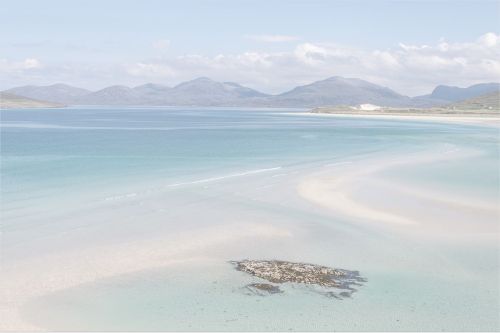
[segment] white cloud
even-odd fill
[[[24,60],[23,65],[24,69],[28,69],[37,68],[41,67],[41,65],[39,61],[37,59],[33,58],[29,58]]]
[[[294,54],[297,59],[305,64],[311,65],[318,64],[322,62],[328,57],[329,51],[325,48],[321,46],[309,43],[299,44],[295,49]]]
[[[95,82],[100,87],[106,84],[133,84],[151,81],[173,85],[181,81],[201,76],[207,76],[216,80],[235,81],[266,92],[281,92],[300,84],[305,84],[335,75],[360,78],[390,87],[398,92],[413,95],[429,93],[437,84],[445,84],[465,86],[481,82],[500,81],[500,36],[494,33],[487,33],[472,41],[457,43],[442,39],[433,44],[417,45],[402,43],[392,49],[363,49],[331,43],[314,43],[308,42],[298,43],[286,51],[276,52],[255,51],[232,54],[219,54],[212,56],[200,54],[190,54],[174,57],[160,57],[128,64],[109,66],[100,65],[70,64],[55,66],[42,66],[37,59],[27,59],[15,62],[0,59],[0,79],[10,86],[36,83],[28,73],[37,73],[46,83],[63,81],[77,85],[85,78],[88,82]]]
[[[493,47],[497,46],[500,42],[500,36],[490,32],[483,35],[478,38],[478,42],[483,45],[487,47]]]
[[[154,41],[152,44],[153,48],[160,50],[164,50],[167,49],[170,45],[170,41],[166,39],[161,39]]]
[[[0,59],[0,72],[7,73],[12,72],[16,72],[33,69],[41,68],[42,66],[41,62],[38,59],[34,58],[27,58],[21,61],[10,61],[6,59]]]
[[[174,58],[143,62],[128,72],[138,76],[163,78],[167,80],[187,80],[199,76],[208,76],[218,80],[227,80],[236,81],[268,92],[280,92],[298,84],[302,84],[336,75],[351,77],[357,77],[388,86],[400,92],[412,95],[428,93],[438,84],[468,85],[475,83],[500,80],[500,51],[499,36],[493,33],[488,33],[469,43],[454,43],[441,40],[434,45],[410,45],[402,43],[396,49],[376,50],[359,49],[330,43],[300,43],[287,52],[246,52],[238,54],[221,54],[211,57],[197,54],[179,56]]]
[[[165,64],[158,64],[146,63],[138,62],[138,63],[131,65],[126,66],[128,73],[134,76],[145,77],[151,77],[153,78],[158,77],[162,78],[174,76],[174,72],[172,68]]]
[[[246,35],[245,37],[252,40],[260,42],[276,43],[283,42],[287,42],[296,41],[300,39],[300,38],[296,36],[286,35]]]

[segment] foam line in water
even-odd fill
[[[345,161],[341,162],[337,162],[323,165],[327,167],[333,166],[336,166],[348,164],[352,164],[354,162],[350,161]]]
[[[108,201],[117,200],[131,198],[137,196],[137,193],[130,193],[122,195],[108,197],[103,200]]]
[[[264,169],[260,169],[254,170],[238,173],[231,174],[223,176],[214,177],[188,182],[178,183],[167,185],[167,187],[176,187],[185,185],[189,185],[203,183],[211,182],[220,180],[230,178],[249,175],[254,174],[271,171],[278,170],[282,168],[281,166],[279,167],[270,168]]]
[[[163,187],[159,187],[154,189],[149,189],[139,193],[135,192],[119,195],[108,197],[103,200],[106,201],[112,201],[125,199],[129,199],[135,197],[139,195],[150,194],[156,192],[161,191],[162,188],[170,188],[182,186],[186,185],[190,185],[206,183],[212,182],[229,178],[244,176],[266,172],[278,170],[282,168],[281,166],[277,167],[262,169],[253,170],[237,173],[221,176],[202,179],[188,182],[176,183],[167,185]]]

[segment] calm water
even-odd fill
[[[69,250],[172,236],[174,232],[195,230],[225,223],[262,222],[285,228],[293,226],[293,237],[277,242],[264,239],[250,240],[208,249],[205,258],[196,264],[154,269],[113,277],[39,297],[25,304],[20,312],[32,322],[47,329],[80,330],[332,330],[411,330],[498,329],[498,246],[493,243],[427,241],[405,238],[376,227],[356,225],[300,201],[295,194],[296,179],[326,165],[345,162],[361,163],[386,156],[402,156],[439,150],[444,153],[455,150],[477,152],[473,157],[384,171],[383,177],[493,204],[499,200],[498,128],[411,121],[319,117],[303,115],[297,110],[166,108],[73,108],[57,110],[1,110],[1,200],[4,262],[10,263]],[[251,297],[239,291],[248,278],[235,273],[225,260],[255,256],[307,261],[360,270],[369,281],[351,300],[334,301],[295,287],[276,297]]]
[[[478,186],[485,191],[495,191],[499,176],[495,171],[497,159],[498,130],[466,126],[397,121],[337,119],[333,121],[323,118],[280,114],[274,110],[257,110],[151,109],[83,109],[2,111],[2,202],[7,225],[18,213],[27,217],[26,206],[38,211],[50,201],[70,200],[72,196],[84,196],[89,200],[120,194],[125,188],[133,189],[161,182],[167,184],[264,168],[281,167],[336,160],[369,153],[412,150],[440,144],[457,144],[474,147],[478,145],[488,148],[487,173],[476,172],[465,165],[463,172],[471,172],[467,177],[454,177],[448,168],[424,176],[440,178],[444,175],[454,185]],[[279,110],[285,112],[294,110]]]

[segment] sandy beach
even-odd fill
[[[404,186],[392,181],[386,181],[384,188],[368,181],[383,171],[432,162],[474,157],[478,152],[465,152],[448,147],[439,151],[389,159],[352,162],[347,161],[324,166],[320,171],[302,170],[299,174],[285,175],[279,173],[279,168],[271,170],[282,185],[295,187],[297,195],[306,201],[325,209],[331,214],[349,219],[354,223],[367,223],[382,230],[386,229],[417,237],[429,237],[440,240],[450,239],[457,241],[465,238],[485,241],[498,240],[499,235],[495,221],[500,215],[499,208],[492,203],[474,203],[465,198],[438,197],[435,193]],[[76,287],[127,274],[183,264],[201,265],[208,262],[222,260],[212,251],[227,251],[243,241],[252,243],[275,242],[279,239],[292,239],[296,230],[267,223],[252,222],[246,223],[224,224],[175,233],[167,237],[161,237],[111,246],[95,246],[84,250],[38,257],[34,260],[2,266],[2,330],[40,330],[44,328],[31,324],[20,316],[19,312],[26,302],[58,291]],[[376,200],[356,198],[356,193],[371,186],[380,195],[387,196],[385,203],[411,201],[429,201],[441,210],[449,211],[464,210],[471,216],[484,216],[481,224],[472,226],[466,220],[458,224],[449,217],[436,219],[421,212],[412,212],[401,205],[397,210],[391,205],[382,208]],[[205,182],[200,181],[178,186],[201,186],[206,183],[216,187],[222,182],[231,182],[233,177],[216,177]],[[400,187],[396,194],[387,191],[387,186]],[[476,233],[479,237],[471,237],[470,233]]]
[[[247,224],[241,223],[236,225],[227,225],[213,226],[208,229],[176,234],[168,238],[150,239],[146,241],[130,243],[119,246],[94,247],[84,251],[75,251],[71,253],[48,255],[34,260],[2,267],[2,283],[0,287],[2,291],[2,320],[1,329],[9,331],[26,330],[37,330],[41,329],[24,322],[19,316],[18,312],[23,303],[31,299],[58,291],[115,276],[188,262],[208,260],[205,256],[206,251],[218,246],[230,246],[230,244],[240,242],[244,239],[263,239],[278,237],[291,237],[290,233],[286,230],[281,230],[272,226],[263,224]]]
[[[500,236],[496,222],[500,217],[500,209],[494,200],[485,201],[463,196],[457,196],[451,193],[442,193],[435,189],[427,189],[411,183],[406,184],[395,181],[382,175],[401,168],[422,166],[432,163],[446,162],[452,160],[473,158],[482,154],[476,151],[466,151],[453,147],[447,147],[439,151],[411,155],[403,157],[369,160],[362,163],[328,167],[304,178],[300,181],[297,189],[300,196],[333,212],[362,223],[371,223],[384,228],[391,227],[421,236],[421,232],[429,234],[425,237],[462,239],[464,235],[480,234],[488,239],[496,239]],[[433,206],[442,211],[438,218],[429,213],[409,207],[404,202],[415,204],[419,203],[431,212]],[[446,216],[445,212],[460,212],[466,216],[463,221],[451,215]],[[476,218],[479,223],[471,224],[468,220]],[[376,196],[386,198],[378,201]]]
[[[4,227],[0,310],[2,330],[18,331],[77,330],[91,331],[136,329],[141,330],[241,330],[245,327],[261,330],[309,330],[311,321],[317,330],[407,330],[425,318],[432,318],[424,328],[432,330],[438,321],[446,328],[494,328],[499,230],[498,190],[490,176],[496,167],[495,130],[489,126],[456,125],[450,122],[422,123],[403,117],[394,122],[372,117],[302,114],[271,114],[277,125],[271,132],[266,128],[257,136],[264,138],[261,146],[245,151],[245,157],[260,154],[255,165],[245,164],[225,169],[217,164],[211,172],[201,173],[189,159],[173,178],[155,176],[133,184],[130,174],[120,174],[117,180],[130,179],[131,187],[95,186],[66,204],[67,210],[60,210],[63,191],[56,193],[56,200],[44,202],[20,215],[18,207],[29,198],[7,207]],[[359,272],[368,281],[348,300],[337,301],[325,298],[302,285],[282,285],[283,294],[263,297],[250,297],[243,287],[256,281],[235,271],[228,262],[243,259],[282,260],[310,263]],[[191,155],[194,147],[203,147],[198,154],[210,151],[203,163],[214,163],[211,155],[219,146],[223,155],[233,148],[239,162],[244,145],[226,146],[227,137],[219,134],[236,121],[229,118],[209,132],[214,142],[203,148],[207,133],[196,144],[184,139]],[[18,122],[12,131],[49,131],[54,135],[69,131],[79,135],[86,124],[69,126],[53,121],[55,125],[44,128]],[[127,150],[139,141],[140,150],[154,145],[158,139],[133,136],[125,153],[137,159],[138,154]],[[63,159],[67,163],[75,159],[72,145],[68,160],[46,153],[40,163],[55,168]],[[425,304],[433,304],[447,309],[449,316],[430,312]],[[110,130],[113,137],[119,133],[142,132],[129,126]],[[156,152],[144,158],[158,160],[160,169],[168,164]],[[162,147],[167,147],[183,131],[167,131],[171,136]],[[359,326],[360,316],[373,310],[373,318]],[[248,134],[240,129],[230,135],[248,135],[253,141],[256,136],[252,127]],[[242,112],[239,122],[248,127],[248,111]],[[259,127],[263,116],[269,123],[269,113],[255,115]],[[167,152],[177,158],[168,162],[174,165],[182,153]],[[374,310],[374,304],[388,303],[385,309]],[[383,315],[387,310],[393,315],[389,324]],[[95,169],[105,173],[102,158]],[[12,163],[35,160],[16,157]],[[150,172],[139,170],[139,177],[149,176]],[[294,154],[280,156],[284,150]],[[342,319],[333,321],[331,313]],[[456,303],[457,297],[468,301]],[[91,161],[97,160],[92,150]]]

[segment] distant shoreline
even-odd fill
[[[493,114],[465,112],[432,113],[420,112],[412,110],[408,112],[380,110],[367,111],[367,110],[341,110],[316,111],[320,108],[316,108],[307,113],[303,113],[303,115],[325,117],[363,118],[380,119],[409,120],[435,121],[440,122],[448,122],[468,124],[495,126],[500,127],[500,113]]]
[[[29,109],[52,108],[61,108],[66,106],[59,103],[48,102],[16,95],[14,94],[4,92],[0,92],[0,110],[21,109]]]

